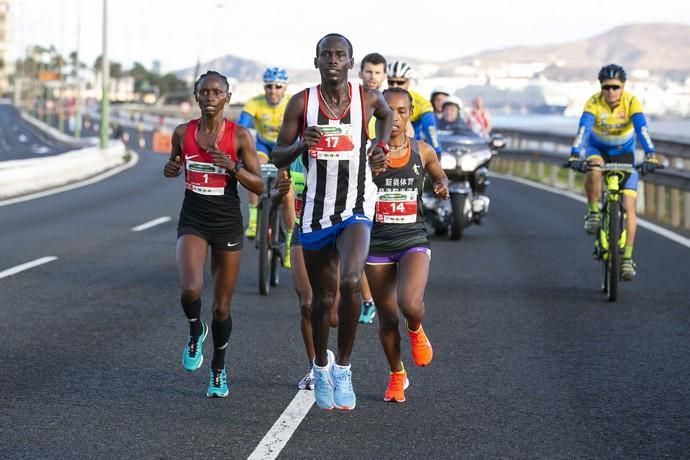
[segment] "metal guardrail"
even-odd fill
[[[690,230],[690,143],[664,138],[654,137],[654,141],[658,155],[666,168],[641,178],[638,190],[637,210],[639,214],[663,224]],[[574,137],[563,134],[513,129],[501,129],[496,131],[506,136],[507,146],[492,162],[492,168],[503,173],[525,177],[559,187],[574,191],[581,191],[581,183],[575,179],[576,173],[571,170],[562,170],[561,165],[567,160]]]

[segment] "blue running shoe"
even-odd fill
[[[219,370],[215,369],[209,369],[209,381],[207,393],[207,397],[216,397],[223,398],[228,396],[229,392],[227,384],[226,370],[224,368]]]
[[[327,349],[328,361],[326,367],[320,367],[315,364],[313,366],[314,384],[314,397],[319,408],[326,410],[331,410],[335,407],[334,402],[334,385],[331,376],[331,372],[335,359],[333,352]]]
[[[190,335],[188,344],[184,347],[182,358],[182,364],[185,369],[189,371],[194,371],[200,368],[203,362],[202,345],[208,333],[208,327],[205,322],[201,321],[202,325],[202,334],[195,340]]]
[[[332,367],[332,378],[335,384],[334,394],[333,395],[335,407],[341,410],[353,410],[356,405],[356,397],[353,389],[351,377],[352,377],[351,366],[344,368],[334,365]]]
[[[366,301],[362,303],[360,316],[358,320],[359,323],[371,324],[376,314],[376,310],[375,305],[373,301]]]

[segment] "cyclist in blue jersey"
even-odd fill
[[[579,160],[581,152],[585,149],[585,159],[592,165],[599,165],[608,162],[635,164],[635,147],[638,138],[645,153],[645,161],[642,168],[644,173],[653,171],[658,164],[653,143],[649,135],[642,105],[634,95],[623,90],[627,77],[625,70],[620,65],[610,64],[601,68],[598,75],[601,91],[593,95],[586,104],[581,118],[569,161]],[[638,177],[638,172],[632,172],[623,184],[624,207],[627,215],[626,226],[627,235],[621,267],[622,280],[631,281],[636,275],[636,266],[632,258],[636,227],[636,210],[635,205]],[[585,174],[585,188],[588,204],[588,212],[585,218],[585,231],[589,234],[597,234],[601,224],[600,198],[601,190],[601,171],[595,168]]]

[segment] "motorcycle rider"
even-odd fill
[[[442,117],[438,122],[438,129],[442,135],[444,131],[448,131],[454,134],[459,134],[463,133],[468,134],[472,133],[485,139],[484,137],[476,133],[468,123],[462,116],[463,102],[459,97],[453,96],[449,96],[443,101],[442,108]],[[488,169],[490,163],[490,159],[476,170],[474,174],[470,176],[470,183],[474,197],[472,201],[473,212],[479,216],[485,214],[488,209],[489,203],[489,198],[485,195],[487,185]],[[480,219],[475,221],[480,224]]]
[[[436,119],[433,108],[430,102],[419,93],[410,89],[410,81],[413,72],[411,66],[405,61],[397,60],[388,64],[387,73],[387,81],[389,89],[396,86],[401,87],[409,92],[413,99],[413,111],[410,117],[410,122],[414,128],[415,138],[420,140],[424,140],[432,146],[438,155],[440,156],[441,150],[436,131]]]
[[[477,96],[473,101],[473,107],[470,111],[469,115],[471,127],[477,132],[487,139],[490,138],[492,128],[490,116],[484,107],[484,102],[482,96]]]
[[[645,152],[645,160],[642,173],[654,171],[658,163],[654,145],[649,135],[642,105],[636,97],[623,89],[628,76],[622,66],[610,63],[599,70],[598,79],[602,90],[590,97],[583,111],[569,161],[578,161],[583,148],[588,163],[598,165],[610,162],[635,164],[635,145],[638,138]],[[623,186],[623,204],[627,214],[626,225],[626,239],[621,267],[622,280],[631,281],[636,276],[635,265],[632,256],[636,227],[636,209],[635,205],[638,175],[636,170],[627,177]],[[596,168],[585,173],[585,189],[588,203],[588,213],[585,218],[585,232],[594,235],[598,233],[601,222],[601,214],[599,202],[601,191],[601,171]]]
[[[430,101],[432,105],[437,122],[442,118],[443,110],[443,102],[446,98],[450,96],[450,92],[444,88],[436,88],[431,92],[430,97]]]
[[[449,96],[442,101],[441,108],[441,116],[437,123],[438,130],[452,130],[462,128],[469,129],[469,127],[462,116],[463,102],[459,97],[453,96]]]

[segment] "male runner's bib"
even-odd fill
[[[322,160],[329,160],[334,159],[340,161],[351,160],[354,156],[354,145],[352,141],[352,124],[342,124],[338,125],[317,125],[323,135],[316,144],[309,149],[309,154],[314,158]]]
[[[365,105],[362,86],[354,83],[348,83],[350,99],[350,105],[339,118],[332,118],[327,115],[321,99],[319,86],[305,89],[305,122],[304,129],[309,126],[318,126],[323,134],[318,143],[307,150],[301,157],[305,174],[304,204],[301,214],[301,228],[303,233],[318,231],[338,224],[355,215],[361,215],[373,219],[376,191],[366,153],[368,141],[366,123]]]

